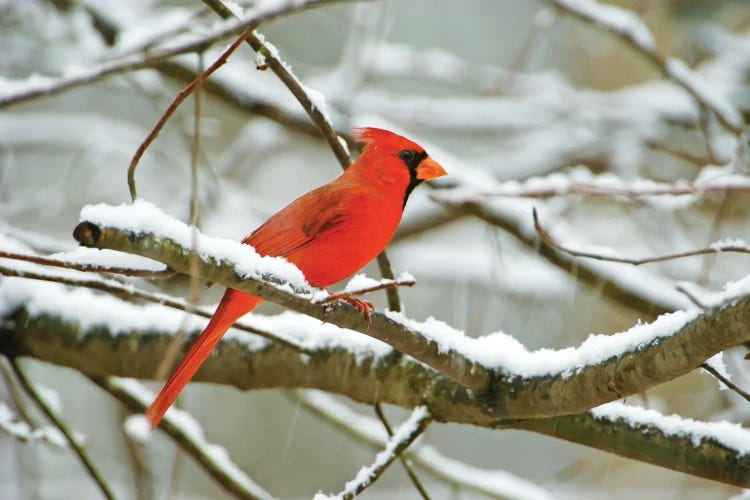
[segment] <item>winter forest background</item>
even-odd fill
[[[750,318],[747,119],[750,108],[750,6],[742,0],[500,1],[310,1],[0,0],[0,253],[0,474],[1,498],[97,498],[106,488],[119,498],[309,497],[362,487],[377,453],[420,436],[403,454],[431,498],[728,498],[750,487],[750,433],[741,427],[750,417],[747,348]],[[356,126],[383,126],[418,141],[450,174],[413,194],[388,255],[396,276],[408,271],[417,285],[398,289],[404,312],[376,317],[370,335],[406,345],[404,357],[372,338],[334,325],[365,329],[353,310],[337,305],[328,325],[300,313],[322,311],[308,296],[280,292],[265,280],[250,283],[278,299],[259,308],[243,324],[272,338],[234,329],[200,374],[184,393],[165,430],[145,434],[139,412],[165,375],[163,365],[206,320],[181,310],[197,304],[210,314],[222,291],[230,274],[208,264],[202,282],[188,278],[197,260],[154,246],[181,275],[158,279],[79,271],[87,264],[156,270],[164,265],[109,251],[81,250],[71,234],[81,219],[130,234],[143,214],[170,230],[196,220],[203,235],[238,240],[290,200],[338,175],[346,154],[335,133],[357,154],[350,132]],[[268,18],[243,46],[180,106],[144,154],[134,175],[141,204],[115,211],[86,204],[130,204],[126,172],[136,150],[176,96],[253,21]],[[364,494],[368,498],[421,497],[404,465],[396,459]],[[87,470],[43,407],[69,431],[96,473]],[[378,402],[397,435],[390,442],[373,404]],[[367,295],[381,313],[390,306],[382,290]],[[382,277],[378,264],[364,271],[374,280]],[[714,377],[729,377],[738,390],[729,390]],[[612,262],[662,256],[652,263]]]

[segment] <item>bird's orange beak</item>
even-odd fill
[[[416,175],[417,179],[426,181],[446,175],[447,173],[443,167],[431,158],[428,156],[420,162],[416,169]]]

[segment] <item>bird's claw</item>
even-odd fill
[[[367,328],[366,332],[369,332],[371,325],[371,317],[370,312],[375,310],[374,306],[371,302],[362,300],[351,296],[345,296],[338,297],[340,301],[347,303],[357,308],[360,313],[363,314],[367,322]]]

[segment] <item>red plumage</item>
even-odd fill
[[[418,144],[391,132],[373,127],[356,130],[356,137],[366,144],[360,157],[335,180],[298,198],[270,218],[241,242],[254,247],[260,255],[281,256],[301,269],[309,283],[318,287],[327,287],[355,273],[379,254],[389,243],[401,218],[406,199],[414,186],[423,181],[445,175],[443,168],[431,159]],[[210,321],[145,414],[155,428],[165,413],[231,325],[262,302],[261,298],[228,288]]]

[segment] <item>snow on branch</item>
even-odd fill
[[[590,413],[550,418],[501,420],[486,407],[493,402],[476,397],[456,382],[439,374],[422,363],[401,355],[370,339],[294,313],[272,317],[250,315],[253,324],[296,340],[300,344],[315,348],[315,352],[303,355],[283,344],[253,341],[249,336],[228,333],[197,374],[194,380],[232,385],[242,389],[279,388],[316,388],[344,395],[357,401],[375,403],[374,398],[406,408],[427,405],[437,421],[471,424],[493,429],[514,428],[531,431],[570,441],[699,476],[711,474],[713,479],[734,484],[741,482],[731,474],[744,474],[744,487],[750,487],[750,457],[742,457],[709,439],[696,450],[687,438],[677,436],[655,440],[649,426],[637,431],[622,423],[595,419]],[[162,359],[179,323],[178,318],[171,325],[169,310],[162,309],[161,326],[144,323],[143,312],[152,306],[138,306],[89,293],[84,298],[79,290],[68,290],[60,285],[13,278],[0,281],[0,317],[7,320],[0,325],[4,336],[3,353],[10,356],[27,356],[70,367],[90,376],[114,375],[147,379],[153,377],[155,368]],[[106,322],[92,322],[91,312],[105,309],[118,332],[115,337]],[[186,345],[201,332],[201,324],[190,327]],[[503,477],[480,474],[478,478],[488,482],[501,481]],[[463,475],[465,471],[457,466],[447,473],[449,478]],[[671,376],[678,376],[686,372],[672,369]],[[713,333],[723,332],[723,325],[719,323]],[[681,348],[667,345],[668,353]],[[339,376],[345,368],[349,376]],[[654,370],[664,367],[651,363]],[[623,371],[632,369],[625,363]]]
[[[431,445],[420,443],[404,450],[402,454],[437,478],[459,488],[472,491],[495,498],[520,500],[553,498],[549,492],[534,484],[505,471],[480,469],[454,459],[447,457]],[[351,409],[327,394],[319,391],[298,391],[294,394],[307,410],[317,415],[325,421],[354,438],[371,446],[380,448],[386,445],[388,437],[381,424],[374,418],[365,416]]]
[[[197,268],[191,271],[190,258],[193,254],[183,238],[190,231],[186,225],[167,216],[152,205],[141,202],[135,205],[115,207],[100,205],[83,209],[83,221],[74,232],[80,242],[90,246],[120,250],[160,260],[171,268],[256,295],[320,320],[367,334],[420,361],[458,382],[485,401],[486,409],[497,418],[534,418],[580,412],[665,382],[694,369],[711,356],[748,339],[744,318],[750,319],[750,298],[744,298],[724,308],[702,312],[694,310],[663,315],[651,324],[636,325],[628,331],[613,335],[593,335],[579,347],[560,350],[544,349],[531,353],[512,336],[500,332],[474,339],[438,320],[416,321],[395,312],[373,315],[371,329],[354,307],[339,303],[326,310],[311,301],[312,293],[308,288],[304,295],[291,294],[293,287],[282,279],[258,271],[265,263],[246,246],[232,241],[198,236],[201,251]],[[143,232],[149,229],[164,230],[163,234]],[[289,263],[273,261],[287,271]],[[302,289],[303,280],[294,286]],[[273,266],[264,270],[273,273]]]
[[[389,438],[383,451],[377,454],[375,460],[371,465],[362,467],[353,480],[347,482],[343,490],[336,495],[328,498],[348,500],[358,495],[377,480],[392,462],[405,450],[424,432],[431,421],[430,413],[424,405],[413,410],[412,414],[396,431],[393,436]],[[316,495],[316,498],[322,498],[322,495]]]
[[[553,248],[576,257],[584,257],[604,261],[637,265],[673,260],[681,258],[711,254],[726,253],[737,253],[750,254],[750,246],[741,240],[725,240],[714,242],[708,247],[663,255],[641,258],[632,258],[619,256],[616,251],[608,248],[597,247],[588,249],[577,249],[559,242],[548,233],[542,226],[535,208],[533,214],[534,223],[537,233],[544,243]]]
[[[301,0],[292,2],[275,2],[262,9],[251,10],[248,16],[222,23],[200,35],[193,35],[142,54],[131,55],[85,68],[69,68],[61,77],[49,77],[34,75],[24,80],[9,80],[0,78],[0,108],[46,95],[52,95],[71,88],[91,83],[112,75],[153,66],[162,60],[181,54],[198,51],[224,38],[238,34],[246,29],[286,14],[332,2],[334,0]]]
[[[22,442],[44,441],[50,444],[60,447],[65,447],[68,443],[58,429],[48,426],[33,428],[26,422],[19,419],[5,402],[0,402],[0,432],[5,433]]]
[[[205,437],[199,424],[190,414],[172,407],[165,416],[161,428],[222,486],[229,492],[241,498],[260,499],[270,499],[275,498],[257,484],[232,461],[225,448],[209,442]],[[155,396],[136,380],[113,377],[96,377],[93,381],[135,412],[144,412]],[[150,436],[150,428],[146,426],[147,432],[143,433],[136,421],[131,421],[128,427],[134,438],[140,441],[147,440]]]
[[[744,136],[742,116],[723,94],[711,87],[681,61],[673,58],[665,59],[657,52],[651,32],[634,13],[614,6],[600,4],[593,0],[546,0],[551,4],[570,15],[599,27],[624,39],[654,65],[668,78],[687,92],[703,107],[713,112],[724,126],[740,138]]]
[[[593,174],[588,168],[571,168],[565,172],[557,172],[541,177],[534,177],[521,181],[514,180],[497,183],[488,189],[464,188],[447,189],[434,192],[431,196],[435,200],[455,204],[476,202],[494,198],[544,198],[574,195],[619,197],[641,200],[645,198],[666,196],[687,198],[689,202],[696,201],[706,193],[719,192],[750,192],[750,180],[747,176],[735,174],[724,174],[722,168],[708,167],[703,169],[700,176],[695,182],[681,181],[669,184],[646,179],[626,181],[611,173]]]

